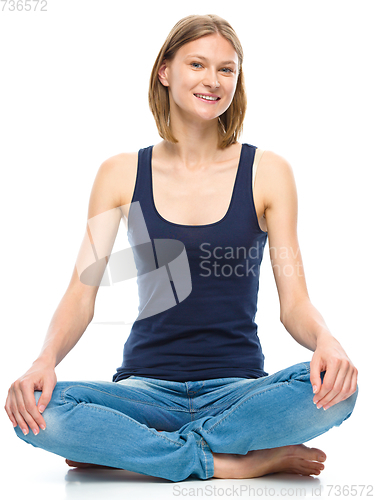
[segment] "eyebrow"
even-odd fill
[[[190,54],[186,56],[186,59],[190,57],[196,57],[206,61],[208,60],[205,57],[198,54]],[[229,61],[224,61],[220,63],[222,64],[237,64],[232,60],[227,60]]]

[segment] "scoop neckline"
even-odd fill
[[[156,208],[153,191],[152,164],[152,156],[154,145],[150,146],[149,163],[150,182],[151,198],[153,208],[157,216],[164,222],[173,226],[181,227],[186,228],[205,228],[217,225],[223,222],[229,215],[231,210],[234,203],[234,199],[238,181],[240,169],[242,165],[244,152],[244,143],[242,143],[237,168],[235,179],[231,195],[230,203],[226,213],[220,220],[212,223],[201,225],[190,225],[175,223],[167,220],[160,214]]]

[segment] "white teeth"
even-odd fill
[[[198,97],[208,100],[218,100],[219,98],[214,97],[206,96],[199,94],[194,94]]]

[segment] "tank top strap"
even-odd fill
[[[151,157],[153,145],[143,148],[138,151],[138,164],[137,171],[136,182],[133,195],[133,200],[142,200],[142,208],[145,210],[151,210],[152,206],[152,188],[151,165]]]
[[[242,202],[244,201],[249,202],[249,196],[252,195],[252,184],[253,172],[255,153],[257,148],[252,145],[247,143],[243,143],[239,165],[238,178],[238,192]]]
[[[233,207],[232,214],[233,220],[247,221],[248,229],[253,228],[256,232],[266,234],[260,227],[255,205],[253,191],[253,181],[255,173],[254,164],[255,154],[257,147],[247,143],[243,143],[243,145],[236,184],[233,194]]]

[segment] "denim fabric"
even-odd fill
[[[297,364],[267,376],[256,379],[238,378],[222,378],[197,381],[179,382],[136,376],[132,376],[120,382],[79,381],[57,382],[51,400],[43,414],[47,427],[35,436],[31,431],[25,437],[18,426],[14,430],[20,438],[28,443],[74,461],[99,464],[164,478],[176,482],[190,477],[205,480],[214,476],[213,453],[229,453],[245,455],[248,451],[304,443],[340,424],[352,414],[359,390],[347,399],[325,410],[317,408],[313,401],[309,362]],[[41,391],[35,391],[36,402],[41,395]]]

